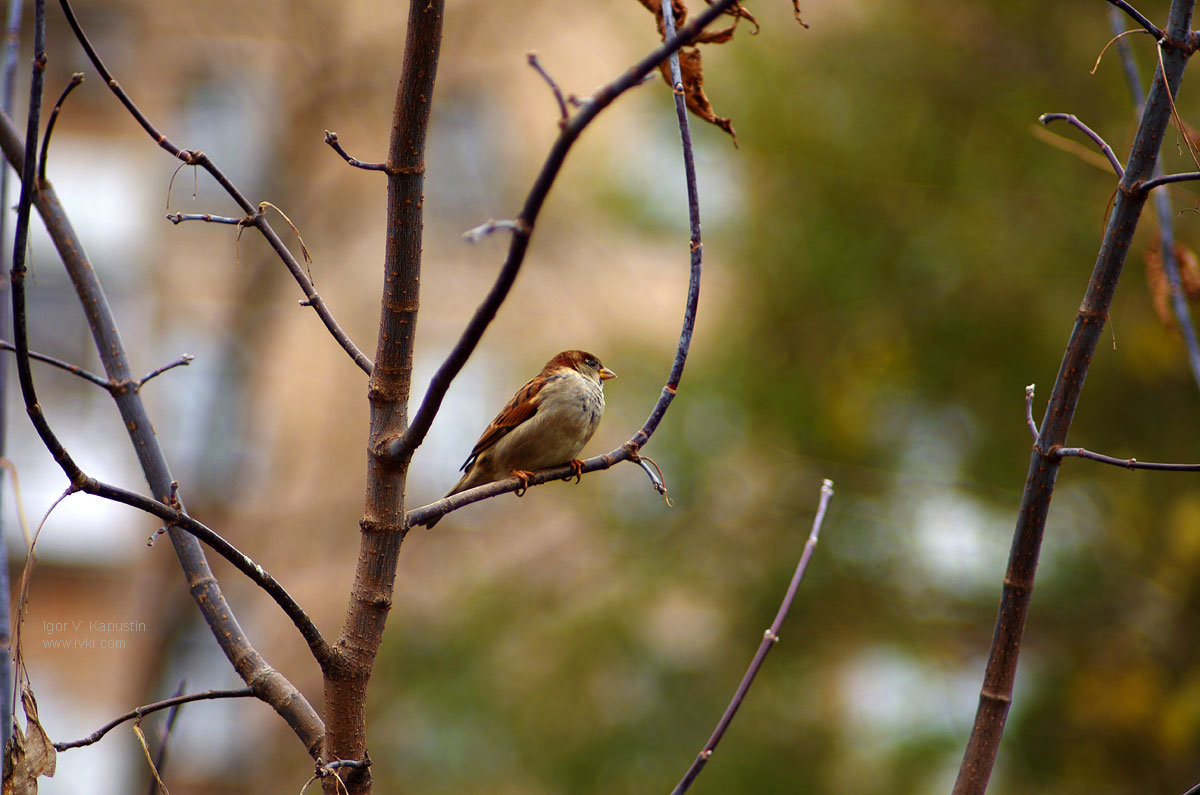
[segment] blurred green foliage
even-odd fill
[[[1039,418],[1097,250],[1114,177],[1033,135],[1041,112],[1074,112],[1106,137],[1123,160],[1135,118],[1114,49],[1092,77],[1087,72],[1111,34],[1104,2],[877,2],[806,3],[807,32],[791,24],[786,3],[753,5],[763,31],[706,51],[707,91],[718,113],[734,117],[740,149],[711,128],[695,130],[705,157],[728,160],[737,185],[736,212],[706,230],[706,256],[732,290],[718,328],[701,333],[678,400],[649,451],[666,469],[677,507],[665,512],[629,474],[579,492],[603,525],[570,534],[535,562],[562,576],[534,576],[535,563],[513,565],[459,593],[460,612],[392,623],[373,688],[373,726],[399,727],[372,747],[384,792],[595,793],[669,791],[712,729],[775,609],[804,543],[822,476],[835,479],[837,495],[798,603],[738,719],[692,791],[699,793],[925,793],[949,790],[973,715],[1031,442],[1023,421],[1023,386],[1037,383]],[[1196,669],[1200,558],[1200,491],[1191,475],[1133,473],[1068,460],[1059,479],[1011,715],[991,793],[1182,792],[1200,780],[1200,681]],[[1154,222],[1145,220],[1114,305],[1112,341],[1097,352],[1070,441],[1121,457],[1200,461],[1196,419],[1200,398],[1177,337],[1153,314],[1140,259]],[[622,373],[653,383],[662,353],[632,339],[612,360]],[[635,229],[647,213],[615,177],[595,190]],[[1200,215],[1177,215],[1179,239],[1198,246]],[[1155,54],[1148,36],[1131,38],[1145,74]],[[1175,191],[1177,209],[1196,208],[1194,188]],[[1140,6],[1154,20],[1165,18],[1166,1]],[[659,85],[635,101],[666,103]],[[405,565],[421,566],[422,552],[406,548]],[[1168,163],[1189,169],[1169,140]],[[1195,107],[1186,77],[1180,111]],[[1064,125],[1052,132],[1082,140]]]

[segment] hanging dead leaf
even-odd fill
[[[1185,295],[1189,298],[1194,300],[1200,298],[1200,260],[1195,251],[1188,247],[1176,242],[1175,249],[1181,285]]]
[[[1169,285],[1163,267],[1160,248],[1155,244],[1143,251],[1143,256],[1146,266],[1146,278],[1147,284],[1155,311],[1163,325],[1170,329],[1178,329],[1169,304]]]
[[[737,146],[737,137],[730,118],[717,116],[703,90],[703,79],[701,53],[697,48],[680,50],[680,64],[683,87],[687,107],[692,113],[725,131],[733,138],[734,145]],[[670,82],[669,66],[665,63],[659,67],[666,79]]]
[[[22,704],[26,717],[26,735],[14,721],[12,734],[5,748],[2,787],[3,795],[37,795],[37,778],[42,775],[49,777],[54,776],[56,765],[56,753],[50,740],[39,721],[35,697],[27,684],[22,684]]]
[[[682,80],[687,107],[693,114],[721,128],[732,136],[736,147],[736,138],[730,118],[717,116],[701,88],[703,80],[700,52],[694,48],[679,51]],[[722,44],[732,39],[739,22],[744,18],[754,25],[754,33],[758,32],[760,25],[753,15],[738,2],[724,13],[734,18],[732,24],[725,28],[702,32],[690,41],[689,45],[708,44]],[[659,35],[665,42],[667,33],[662,13],[662,0],[638,0],[642,5],[654,14]],[[684,0],[672,0],[672,11],[677,29],[685,24],[688,13]],[[667,84],[673,88],[668,63],[664,62],[659,68]]]

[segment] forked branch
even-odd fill
[[[1190,29],[1194,0],[1173,0],[1166,32],[1162,34],[1160,66],[1155,75],[1088,285],[1069,339],[1034,446],[1003,584],[999,610],[975,720],[954,788],[955,795],[983,795],[988,784],[1010,706],[1024,627],[1027,619],[1042,538],[1061,459],[1055,452],[1064,446],[1086,377],[1148,192],[1140,187],[1151,178],[1172,112],[1173,104],[1191,49],[1192,37]],[[1131,15],[1137,14],[1128,4],[1113,2]],[[1134,18],[1145,26],[1153,27],[1138,14]]]
[[[304,305],[313,307],[331,335],[362,370],[370,375],[372,363],[353,342],[333,317],[305,270],[294,257],[256,205],[248,200],[234,184],[203,151],[179,148],[156,128],[129,96],[108,69],[79,24],[69,0],[59,0],[68,23],[95,68],[120,102],[158,146],[186,164],[204,168],[253,221],[249,225],[257,229],[283,262],[306,296]]]
[[[537,176],[515,221],[520,225],[514,232],[506,259],[490,291],[471,319],[457,342],[431,380],[421,404],[404,436],[388,449],[389,455],[401,459],[407,459],[423,441],[451,384],[473,352],[507,296],[521,268],[540,210],[571,148],[582,132],[606,107],[627,90],[638,85],[667,57],[689,42],[708,25],[735,4],[737,0],[716,0],[691,21],[618,78],[597,91],[561,129]],[[677,369],[682,370],[681,358],[686,359],[686,352],[676,355]]]

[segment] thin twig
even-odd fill
[[[1124,176],[1124,168],[1109,145],[1104,140],[1101,136],[1072,114],[1060,113],[1049,113],[1040,115],[1039,120],[1043,125],[1048,126],[1051,121],[1061,120],[1067,122],[1081,131],[1093,141],[1107,158],[1119,179]]]
[[[46,164],[50,140],[58,117],[66,99],[73,90],[84,81],[84,73],[76,72],[72,76],[68,84],[64,89],[54,106],[48,119],[46,131],[42,141],[38,167],[38,184],[45,182],[46,176]]]
[[[1194,472],[1200,471],[1200,464],[1157,463],[1153,462],[1142,462],[1134,458],[1118,458],[1098,453],[1079,447],[1060,447],[1052,449],[1052,454],[1062,457],[1078,457],[1132,470],[1150,470],[1161,471]]]
[[[110,721],[86,737],[75,741],[54,743],[55,751],[61,751],[93,744],[114,728],[125,722],[141,718],[151,713],[186,703],[205,700],[254,697],[253,689],[247,687],[232,689],[218,689],[183,695],[179,695],[138,707]]]
[[[1200,180],[1200,172],[1186,172],[1167,175],[1161,175],[1147,180],[1133,187],[1141,192],[1147,193],[1155,188],[1165,185],[1183,182]]]
[[[177,359],[169,363],[159,367],[149,373],[140,380],[137,385],[139,389],[152,379],[174,368],[189,365],[196,357],[190,354],[184,354]]]
[[[686,792],[712,755],[737,712],[771,648],[779,641],[779,635],[782,625],[788,614],[817,543],[827,507],[833,495],[833,482],[826,478],[822,484],[819,503],[809,536],[794,574],[773,622],[765,633],[748,669],[728,706],[705,745],[674,790],[671,795],[681,795]]]
[[[463,239],[473,244],[498,231],[505,230],[520,234],[529,234],[528,226],[519,219],[514,221],[506,220],[497,221],[490,220],[463,233]]]
[[[213,223],[243,226],[248,223],[246,216],[240,218],[212,215],[207,213],[200,214],[168,213],[165,217],[176,225],[186,221],[200,221]]]
[[[1036,440],[1038,435],[1038,428],[1033,416],[1033,406],[1035,385],[1031,384],[1025,387],[1025,399],[1026,421],[1034,439]]]
[[[253,226],[259,231],[287,268],[304,293],[309,306],[313,307],[330,334],[363,371],[370,375],[372,363],[353,342],[335,319],[298,262],[266,219],[204,152],[179,148],[158,130],[132,100],[104,64],[80,25],[68,0],[59,0],[67,21],[90,60],[112,92],[157,145],[186,164],[204,168],[237,204],[248,217],[254,216]]]
[[[1112,5],[1122,10],[1147,31],[1153,35],[1156,39],[1161,40],[1165,35],[1164,31],[1156,26],[1147,18],[1124,0],[1108,0]]]
[[[338,140],[337,133],[325,129],[324,136],[324,141],[350,165],[359,169],[377,171],[387,171],[387,164],[383,162],[369,162],[361,161],[351,156],[343,149]]]
[[[535,53],[529,51],[527,58],[529,65],[536,70],[549,86],[557,103],[560,113],[560,118],[559,122],[560,126],[565,125],[569,120],[569,112],[562,91],[556,82],[548,72],[541,64]]]
[[[404,460],[423,442],[451,384],[473,352],[507,296],[520,270],[540,210],[569,151],[582,132],[600,112],[626,91],[637,85],[666,58],[690,41],[709,24],[735,4],[736,0],[716,0],[691,21],[614,81],[601,88],[562,128],[527,196],[523,208],[516,220],[527,224],[528,232],[514,234],[505,262],[487,297],[478,308],[457,342],[431,380],[421,404],[404,436],[387,450],[390,457]],[[686,340],[681,339],[672,373],[681,372],[690,338],[690,323],[685,321]],[[693,284],[689,284],[689,307],[692,302],[693,287],[698,297],[698,284],[695,264],[699,249],[693,247]]]
[[[29,358],[48,364],[77,376],[106,390],[111,390],[111,383],[106,379],[82,368],[51,356],[33,351],[28,351]],[[16,352],[18,348],[14,344],[5,340],[0,340],[0,349]]]

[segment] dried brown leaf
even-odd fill
[[[1185,295],[1192,300],[1200,298],[1200,260],[1194,250],[1176,242],[1175,249],[1181,285]]]
[[[692,113],[730,134],[736,147],[737,143],[736,133],[729,118],[717,116],[703,90],[703,76],[700,50],[692,48],[679,51],[683,87],[687,107]],[[662,67],[665,78],[669,81],[669,72],[665,63]]]
[[[29,761],[31,770],[37,775],[53,776],[56,768],[56,752],[50,739],[40,723],[36,700],[32,691],[27,684],[23,684],[21,696],[23,709],[26,716],[26,756]]]
[[[706,121],[717,126],[732,136],[736,147],[737,139],[730,118],[717,116],[702,88],[703,77],[700,51],[693,47],[679,50],[682,83],[687,107],[693,114]],[[759,29],[759,23],[751,13],[740,4],[737,3],[724,13],[735,18],[733,23],[726,28],[703,32],[694,38],[691,44],[721,44],[731,40],[740,20],[745,19],[755,26],[755,34]],[[660,37],[666,39],[666,30],[662,15],[662,0],[637,0],[654,14]],[[685,23],[688,10],[683,0],[671,0],[677,28]],[[673,88],[668,63],[660,64],[660,70],[668,85]]]
[[[53,776],[56,768],[56,753],[48,736],[39,722],[36,701],[28,685],[22,685],[22,705],[25,711],[27,736],[14,721],[13,732],[5,748],[2,788],[3,795],[37,795],[37,777],[44,775],[48,777]]]
[[[1169,293],[1169,285],[1164,269],[1160,250],[1157,242],[1143,251],[1143,257],[1146,264],[1146,279],[1153,306],[1162,324],[1169,329],[1178,330],[1176,321],[1170,308]]]

